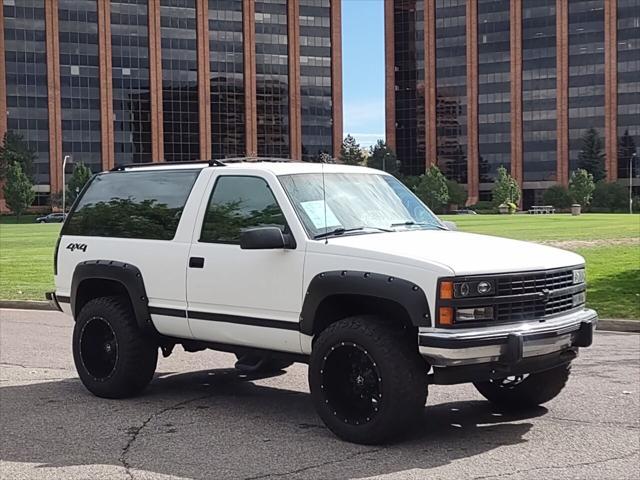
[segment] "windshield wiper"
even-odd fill
[[[319,239],[334,236],[339,236],[351,232],[367,230],[375,230],[383,232],[392,232],[393,230],[384,228],[363,226],[364,227],[358,227],[346,229],[343,227],[336,228],[330,231],[325,232],[318,234],[313,237],[315,239]]]
[[[434,227],[443,230],[447,230],[447,228],[437,224],[425,222],[417,222],[409,220],[404,222],[396,223],[391,224],[391,227],[410,226],[425,226]]]

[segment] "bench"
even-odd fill
[[[555,209],[554,207],[550,205],[545,205],[547,206],[532,206],[528,212],[530,214],[551,214],[555,213]]]

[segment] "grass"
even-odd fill
[[[484,234],[502,236],[521,240],[536,241],[582,240],[597,240],[631,238],[640,238],[640,215],[610,214],[586,214],[575,217],[568,214],[544,215],[523,215],[464,215],[442,216],[443,219],[455,222],[460,230]]]
[[[44,292],[53,290],[53,252],[61,224],[31,224],[0,224],[0,299],[7,300],[44,300]]]
[[[603,318],[625,318],[640,319],[640,216],[619,214],[589,214],[576,217],[568,215],[533,216],[525,215],[507,215],[447,216],[442,218],[455,221],[461,230],[533,241],[554,242],[580,240],[575,246],[563,243],[561,247],[571,249],[584,256],[587,263],[588,287],[588,305],[597,310]],[[60,228],[60,224],[8,224],[0,221],[0,299],[11,300],[42,300],[46,291],[53,289],[52,259],[55,242]]]

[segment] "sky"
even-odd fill
[[[351,134],[363,147],[372,145],[379,139],[384,138],[384,9],[384,0],[342,0],[342,25],[343,75],[344,135]]]

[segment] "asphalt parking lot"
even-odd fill
[[[216,352],[185,353],[178,347],[171,357],[159,361],[157,377],[145,395],[131,400],[104,400],[89,395],[76,376],[70,350],[71,320],[59,313],[0,310],[0,477],[4,479],[39,478],[90,478],[121,479],[170,478],[259,479],[283,478],[485,479],[640,479],[640,335],[597,332],[595,346],[580,353],[567,389],[556,400],[525,415],[516,416],[497,413],[471,386],[432,387],[423,415],[418,420],[417,431],[398,444],[380,447],[352,445],[336,439],[313,412],[306,381],[306,366],[294,365],[284,375],[260,379],[241,378],[232,368],[234,357]]]

